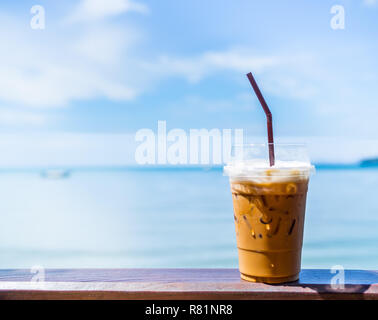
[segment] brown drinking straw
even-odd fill
[[[270,110],[267,104],[266,103],[264,98],[251,72],[247,74],[247,76],[254,90],[263,109],[266,115],[267,120],[268,140],[269,152],[269,156],[270,166],[272,166],[275,164],[274,145],[273,136],[272,119],[272,115]]]

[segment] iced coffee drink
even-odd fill
[[[276,283],[294,281],[298,279],[300,270],[303,233],[307,192],[310,172],[314,169],[309,162],[291,161],[283,161],[277,160],[274,166],[270,167],[268,162],[261,159],[251,160],[234,161],[225,167],[225,172],[229,175],[234,209],[234,217],[241,277],[246,280],[255,282]]]

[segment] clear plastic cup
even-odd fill
[[[305,146],[298,144],[275,144],[275,165],[270,168],[268,144],[251,145],[240,145],[233,148],[232,159],[224,168],[225,175],[229,175],[234,208],[234,215],[239,262],[239,268],[242,279],[255,282],[278,283],[293,281],[299,279],[307,191],[310,176],[314,169],[309,160]]]

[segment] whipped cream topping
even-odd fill
[[[239,179],[254,180],[259,179],[268,180],[277,179],[282,180],[299,178],[301,179],[306,178],[316,170],[310,162],[276,160],[275,165],[271,167],[268,160],[257,159],[255,160],[248,160],[231,162],[224,167],[224,173],[232,179],[235,178]]]

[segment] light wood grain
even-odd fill
[[[240,279],[238,270],[234,269],[46,269],[45,274],[45,282],[31,282],[33,275],[29,270],[0,270],[0,299],[378,299],[378,271],[345,270],[345,289],[333,289],[331,285],[331,279],[334,275],[328,270],[303,270],[299,281],[282,285],[271,285],[247,282]]]

